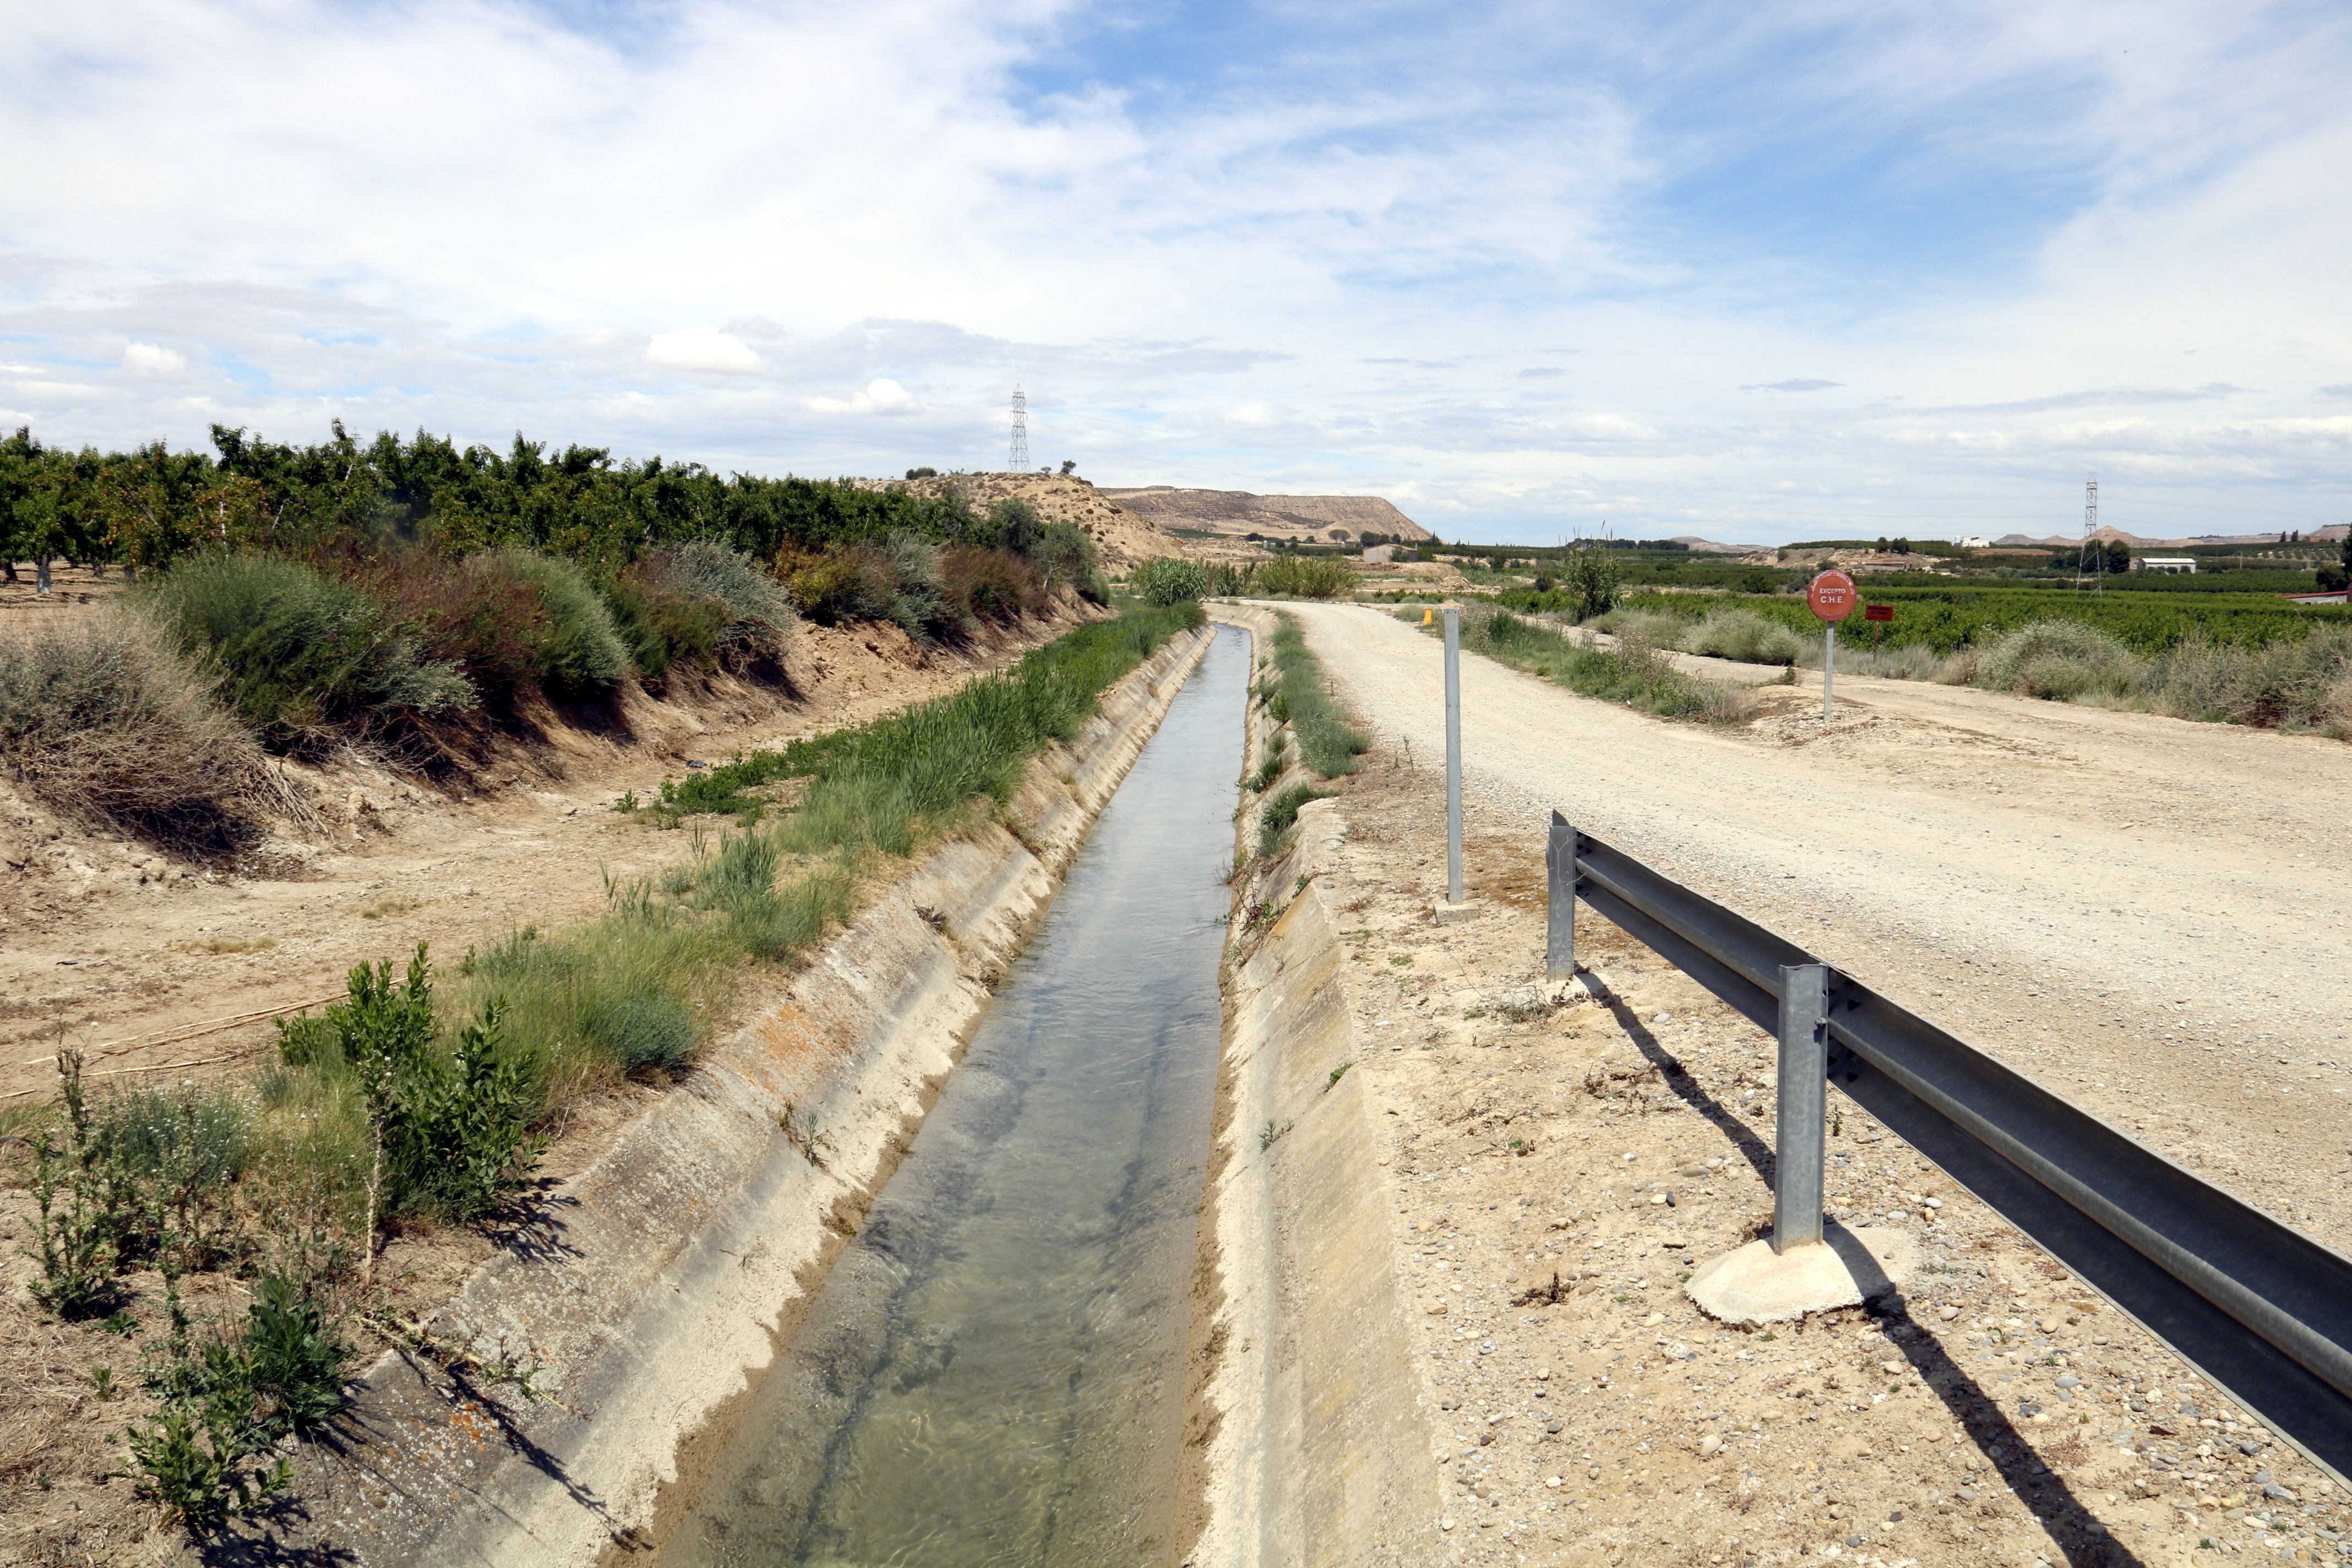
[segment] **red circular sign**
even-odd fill
[[[1809,605],[1815,616],[1823,621],[1841,621],[1852,614],[1859,603],[1857,587],[1850,576],[1841,571],[1830,570],[1818,574],[1810,584],[1807,593]]]

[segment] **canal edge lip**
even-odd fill
[[[1378,1141],[1360,1076],[1329,1070],[1360,1056],[1337,929],[1324,903],[1346,827],[1342,798],[1325,798],[1301,807],[1296,840],[1286,853],[1237,883],[1223,980],[1224,1034],[1194,1289],[1193,1361],[1188,1364],[1186,1478],[1196,1516],[1171,1562],[1223,1565],[1312,1560],[1314,1542],[1350,1542],[1351,1561],[1421,1562],[1439,1549],[1420,1509],[1402,1500],[1442,1490],[1426,1472],[1430,1427],[1412,1360],[1404,1300],[1394,1275],[1394,1183],[1376,1163]],[[1248,629],[1261,647],[1276,628],[1275,614],[1259,606],[1214,605],[1213,617]],[[1281,731],[1252,704],[1246,768],[1255,768]],[[1297,888],[1262,933],[1244,933],[1244,911],[1263,898],[1268,905]],[[1256,840],[1259,806],[1237,816],[1236,854]]]

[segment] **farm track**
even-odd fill
[[[2326,741],[1890,680],[1841,679],[1838,723],[1822,732],[1817,683],[1763,694],[1765,715],[1738,731],[1671,723],[1583,698],[1473,655],[1463,666],[1465,793],[1472,833],[1505,836],[1537,861],[1549,809],[1795,940],[2167,1153],[2341,1249],[2352,1250],[2351,1166],[2352,1046],[2336,992],[2352,955],[2342,868],[2332,856],[2352,774],[2352,749]],[[1342,699],[1423,768],[1443,759],[1442,663],[1434,639],[1363,606],[1291,605]]]

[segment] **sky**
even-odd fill
[[[0,421],[64,445],[202,447],[214,422],[299,442],[347,426],[587,445],[761,474],[1003,468],[1011,391],[1026,392],[1031,458],[1101,483],[1381,494],[1447,539],[1539,542],[1593,532],[1742,541],[2079,531],[2085,477],[2099,476],[2105,521],[2149,537],[2307,528],[2352,519],[2352,12],[2336,4],[1835,0],[1692,4],[866,0],[860,5],[620,0],[0,0]]]

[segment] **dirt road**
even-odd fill
[[[1838,722],[1824,733],[1816,686],[1767,693],[1769,715],[1736,731],[1668,722],[1580,696],[1473,655],[1462,663],[1466,808],[1472,834],[1505,834],[1538,858],[1549,809],[1795,940],[2144,1140],[2340,1248],[2352,1248],[2352,1049],[2340,987],[2352,962],[2342,843],[2352,752],[2339,742],[1904,682],[1842,678]],[[1291,605],[1343,700],[1424,769],[1443,764],[1442,657],[1435,640],[1368,606]]]

